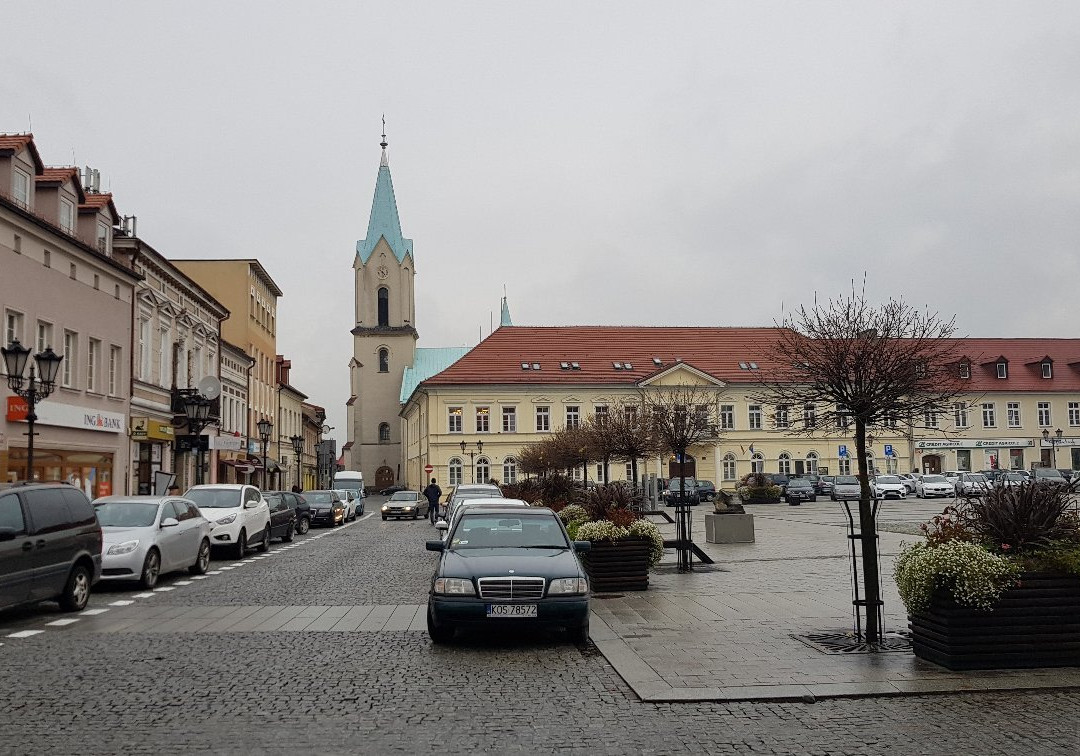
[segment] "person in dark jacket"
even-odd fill
[[[435,478],[432,478],[430,484],[424,489],[423,493],[428,500],[429,504],[429,515],[432,525],[437,521],[439,512],[439,503],[442,493],[441,489],[437,484]]]

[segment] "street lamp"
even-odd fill
[[[479,439],[476,443],[476,448],[475,452],[468,448],[468,443],[464,440],[460,442],[460,447],[463,454],[468,453],[470,457],[471,479],[471,483],[476,483],[475,467],[474,460],[476,454],[482,453],[483,445],[483,441]]]
[[[262,446],[262,464],[263,468],[262,481],[262,489],[266,491],[267,479],[267,446],[272,433],[273,425],[272,421],[264,417],[257,422],[257,427]]]
[[[1056,448],[1058,444],[1062,443],[1063,432],[1059,427],[1052,436],[1047,428],[1042,431],[1043,441],[1048,442],[1052,445],[1053,461],[1053,467],[1057,468]]]
[[[30,352],[15,338],[7,348],[0,347],[5,367],[9,389],[27,402],[27,467],[26,480],[33,482],[34,426],[36,420],[35,407],[37,402],[46,398],[55,389],[55,382],[63,356],[55,354],[50,346],[34,356],[37,370],[31,364],[28,382],[23,376]]]
[[[184,399],[184,410],[190,435],[199,437],[206,426],[217,423],[217,419],[210,417],[210,412],[212,401],[195,393],[187,395]],[[203,484],[204,447],[201,438],[196,438],[196,485]]]
[[[290,441],[297,458],[297,489],[302,490],[301,480],[302,464],[301,456],[304,448],[304,439],[302,435],[295,435],[290,437]]]

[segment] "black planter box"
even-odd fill
[[[644,590],[648,588],[651,541],[642,537],[617,541],[593,541],[590,549],[581,554],[583,565],[589,578],[591,591],[599,593],[621,591]]]
[[[908,616],[915,656],[954,670],[1080,666],[1080,577],[1059,574],[1029,573],[1021,576],[1018,587],[1008,589],[992,611],[982,611],[960,606],[947,597],[935,595],[927,611]]]

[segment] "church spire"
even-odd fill
[[[511,319],[506,295],[504,294],[501,301],[501,310],[500,327],[513,325]]]
[[[356,245],[356,251],[361,263],[366,264],[380,239],[385,239],[398,261],[403,262],[406,256],[412,256],[413,240],[403,237],[386,150],[388,144],[385,133],[385,117],[384,115],[382,140],[380,144],[382,151],[379,169],[369,219],[366,238],[358,241]]]

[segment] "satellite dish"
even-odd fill
[[[221,383],[219,379],[214,376],[207,376],[199,380],[197,388],[201,395],[208,399],[214,399],[221,395]]]

